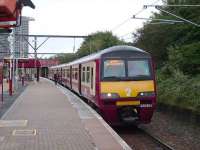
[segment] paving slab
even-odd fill
[[[76,96],[66,89],[60,86],[56,86],[50,81],[46,79],[41,79],[40,83],[31,83],[25,90],[17,99],[7,112],[1,118],[0,122],[4,123],[4,125],[0,126],[0,150],[88,150],[107,149],[111,150],[126,149],[130,149],[126,143],[106,124],[100,116],[93,111]],[[23,120],[27,122],[22,125],[24,126],[20,125],[20,120],[23,124]],[[14,120],[14,125],[8,123],[13,122]],[[5,126],[6,123],[10,125]]]

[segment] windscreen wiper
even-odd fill
[[[149,78],[151,76],[147,75],[137,75],[132,77],[136,78]]]
[[[104,79],[109,79],[116,80],[120,80],[124,78],[115,76],[110,76],[108,77],[104,77]]]

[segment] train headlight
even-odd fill
[[[101,99],[115,99],[120,97],[119,94],[115,93],[101,93]]]
[[[147,92],[141,92],[137,95],[140,97],[148,97],[155,96],[155,92],[151,91]]]

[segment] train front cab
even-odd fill
[[[101,111],[103,113],[104,119],[110,123],[110,124],[115,125],[126,123],[150,123],[156,103],[156,94],[155,81],[153,67],[151,58],[149,54],[145,52],[141,51],[134,51],[122,50],[115,52],[110,52],[102,55],[100,69],[100,101],[102,102]]]

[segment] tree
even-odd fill
[[[120,45],[125,44],[125,42],[120,40],[110,32],[106,31],[108,32],[100,32],[94,33],[90,35],[89,36],[89,37],[85,39],[85,40],[82,44],[80,48],[78,49],[77,54],[78,57],[82,57],[87,55],[101,50],[115,45]]]
[[[63,55],[58,55],[54,57],[59,60],[60,63],[65,63],[70,62],[74,60],[90,54],[101,50],[115,45],[120,45],[125,44],[125,42],[118,39],[118,37],[114,36],[112,33],[107,31],[108,32],[97,32],[90,35],[84,40],[81,46],[76,53],[70,53]]]
[[[169,49],[169,61],[170,65],[175,67],[182,71],[184,74],[195,75],[200,73],[200,42],[196,42],[198,43],[194,43],[186,45],[185,45],[178,47],[173,47]]]
[[[200,32],[199,28],[193,25],[187,23],[171,24],[151,24],[155,22],[156,21],[150,21],[145,24],[143,28],[139,29],[135,35],[136,40],[134,41],[134,45],[145,50],[150,52],[155,59],[157,64],[158,64],[159,68],[165,65],[165,62],[169,60],[168,53],[170,52],[168,52],[171,47],[176,47],[177,51],[178,50],[182,49],[177,47],[182,47],[185,45],[189,45],[200,41]],[[200,24],[200,11],[199,7],[189,7],[191,8],[183,7],[163,7],[162,9],[173,13],[177,15],[192,21]],[[158,12],[160,13],[154,13],[152,17],[154,19],[169,19],[178,20],[178,19],[174,17],[163,12]],[[167,4],[199,4],[199,0],[186,0],[182,1],[174,0],[168,0]]]
[[[61,64],[63,63],[67,63],[72,61],[76,59],[77,57],[75,53],[67,53],[69,54],[65,54],[63,55],[64,54],[60,55],[62,54],[59,54],[53,58],[55,58],[58,59]]]
[[[200,104],[200,96],[198,90],[200,87],[200,41],[200,28],[195,26],[188,23],[168,24],[152,24],[156,20],[150,21],[144,24],[143,28],[140,29],[136,32],[135,37],[134,45],[145,50],[150,52],[156,61],[157,67],[156,74],[157,78],[158,99],[158,103],[161,103],[178,107],[185,109],[196,110],[194,111],[199,112]],[[199,7],[166,7],[161,8],[167,11],[199,24],[200,24],[200,11]],[[168,0],[166,4],[200,4],[198,0]],[[180,20],[163,12],[158,12],[153,15],[152,18],[159,19],[167,19]]]

